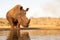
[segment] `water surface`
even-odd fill
[[[26,31],[30,33],[29,34],[31,40],[60,40],[60,30],[32,30],[34,31],[30,30],[30,31],[25,30],[26,33]],[[8,36],[10,32],[11,31],[0,31],[0,40],[7,40]],[[22,31],[23,33],[23,30]]]

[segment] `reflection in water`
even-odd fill
[[[60,40],[60,35],[55,36],[53,35],[45,35],[43,36],[30,36],[31,40]],[[6,40],[7,38],[7,36],[0,36],[0,40]]]
[[[26,31],[28,30],[23,31],[22,29],[22,32],[26,32],[25,31],[29,32],[29,33],[31,40],[60,40],[60,30],[35,30],[31,31],[33,30]],[[6,40],[8,37],[10,31],[0,31],[0,40]]]
[[[29,32],[29,34],[34,36],[37,35],[60,35],[60,30],[25,30],[23,31],[22,29],[22,32],[26,32],[25,31]]]

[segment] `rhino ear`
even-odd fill
[[[20,10],[24,9],[22,8],[24,7],[20,7]]]
[[[28,8],[25,10],[28,11],[30,9]]]

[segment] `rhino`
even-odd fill
[[[27,7],[25,11],[21,5],[16,5],[16,6],[12,8],[12,9],[7,12],[6,17],[9,22],[13,28],[13,26],[22,25],[24,27],[28,27],[30,21],[31,20],[26,17],[26,12],[30,9],[28,8]]]
[[[29,26],[30,21],[31,20],[26,17],[26,12],[30,9],[28,8],[27,7],[25,11],[23,8],[23,6],[19,5],[17,5],[11,9],[7,12],[6,17],[11,26],[11,39],[13,39],[14,35],[18,37],[19,39],[20,35],[20,25],[21,25],[26,28],[27,27]]]

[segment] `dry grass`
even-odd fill
[[[51,34],[56,35],[60,35],[60,30],[59,31],[58,29],[60,29],[60,22],[60,18],[31,18],[31,20],[29,26],[31,28],[35,28],[48,29],[57,29],[57,30],[32,30],[34,31],[30,30],[24,30],[27,31],[31,34],[29,35],[53,35]],[[0,28],[10,28],[10,26],[7,20],[5,19],[0,19]],[[22,32],[24,32],[23,30]]]
[[[60,29],[60,18],[31,18],[31,20],[29,26],[30,27],[34,27],[35,29],[35,27],[39,28],[43,28],[56,29]],[[2,25],[3,28],[10,26],[8,21],[6,19],[0,18],[0,29]]]

